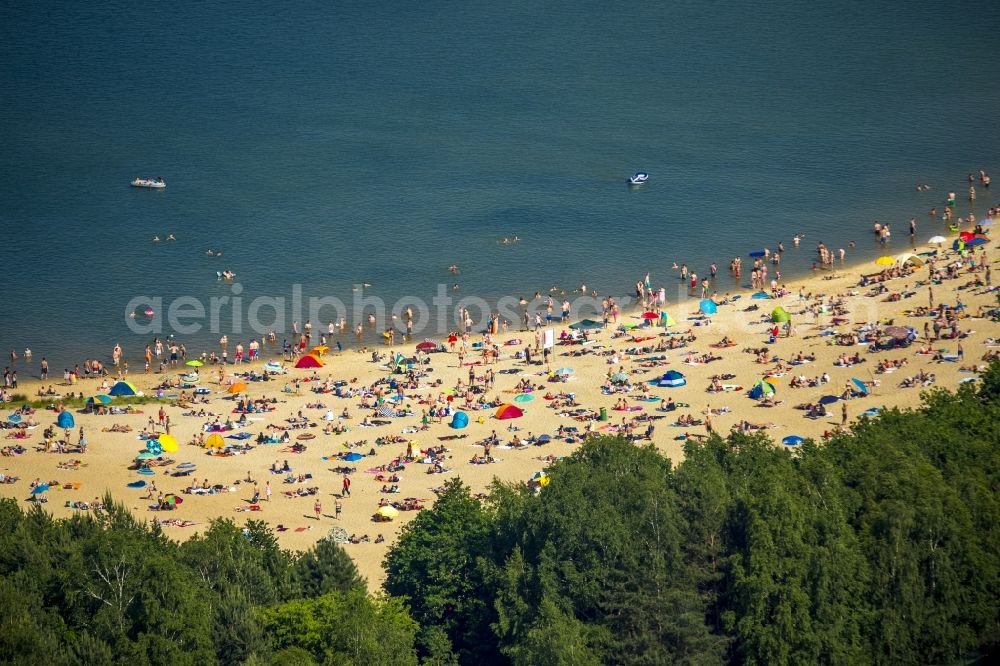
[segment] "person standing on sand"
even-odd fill
[[[350,488],[351,484],[351,480],[349,476],[345,474],[343,478],[342,485],[342,497],[349,497],[351,494]]]
[[[848,416],[848,411],[846,403],[842,402],[841,415],[841,424],[842,426],[847,424]]]
[[[339,520],[343,509],[342,503],[338,498],[335,502],[335,519]]]
[[[317,521],[321,520],[322,512],[322,506],[321,502],[318,498],[314,505],[314,510]]]
[[[271,500],[272,493],[272,489],[270,485],[270,481],[266,482],[265,491],[265,497],[266,501],[270,502]]]

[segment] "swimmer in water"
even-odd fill
[[[510,240],[507,238],[503,238],[499,240],[499,243],[503,245],[507,245],[510,244]]]
[[[856,247],[856,244],[853,240],[849,242],[849,247],[853,249],[854,248]]]
[[[453,264],[448,269],[450,273],[457,274],[459,269],[457,265]]]
[[[217,249],[215,253],[215,256],[222,256],[222,252],[221,249]]]
[[[152,242],[160,242],[161,239],[160,238],[158,235],[154,235],[152,239]]]
[[[453,290],[459,290],[460,286],[459,287],[459,283],[454,283],[452,287]]]
[[[206,252],[206,255],[209,256],[214,256],[214,253],[212,249],[208,249]]]
[[[518,242],[522,239],[516,235],[512,237],[512,242]]]
[[[362,285],[363,287],[368,288],[372,286],[371,283],[363,282]]]
[[[172,234],[169,234],[166,240],[171,241],[176,241],[176,237]]]
[[[794,245],[797,246],[799,245],[802,238],[802,235],[798,235],[794,236],[793,241]]]

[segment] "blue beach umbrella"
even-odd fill
[[[782,439],[782,444],[789,446],[795,446],[800,445],[805,441],[802,437],[795,435],[790,435]]]
[[[151,439],[146,442],[146,448],[147,452],[155,456],[158,456],[164,452],[161,445],[157,440]]]
[[[566,367],[555,370],[554,374],[562,376],[572,375],[574,372],[573,368]]]
[[[851,378],[852,383],[855,385],[862,394],[866,395],[870,392],[868,388],[864,382],[857,378]]]
[[[710,299],[702,299],[699,303],[699,310],[703,313],[707,315],[712,315],[717,313],[717,305]]]

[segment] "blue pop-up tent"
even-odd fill
[[[73,415],[67,411],[63,411],[58,415],[57,419],[57,423],[58,427],[67,429],[75,427],[75,421]]]
[[[456,429],[462,429],[468,426],[469,419],[467,413],[459,411],[454,414],[451,422],[450,427]]]

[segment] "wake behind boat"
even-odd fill
[[[133,187],[161,189],[165,188],[166,184],[163,178],[149,179],[139,178],[137,177],[129,184]]]
[[[636,172],[628,181],[629,186],[639,186],[646,183],[649,177],[647,173],[641,172]]]

